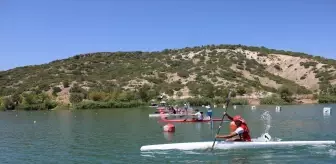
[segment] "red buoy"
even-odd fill
[[[173,124],[169,123],[163,127],[164,132],[175,132],[175,126]]]

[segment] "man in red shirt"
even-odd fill
[[[250,142],[251,140],[250,134],[249,133],[249,129],[245,121],[241,116],[237,115],[234,117],[233,118],[230,116],[225,112],[224,111],[224,115],[226,115],[231,121],[235,121],[234,122],[237,127],[237,129],[229,134],[230,135],[216,135],[216,138],[223,138],[228,140],[226,141],[241,141]],[[232,138],[238,135],[240,137],[237,139]]]

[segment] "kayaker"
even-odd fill
[[[246,122],[241,116],[237,115],[232,118],[233,117],[229,116],[225,111],[224,114],[225,115],[232,121],[234,121],[234,122],[237,127],[237,129],[233,132],[232,132],[228,135],[216,135],[216,138],[223,138],[228,140],[226,141],[243,141],[247,142],[251,141],[251,138],[249,133],[249,129],[246,123]],[[235,136],[239,136],[239,138],[234,138]]]
[[[197,109],[195,110],[196,112],[195,114],[196,118],[197,121],[202,121],[203,119],[203,112],[201,112]]]
[[[212,116],[212,110],[210,106],[211,105],[208,105],[206,106],[207,110],[207,114],[210,118],[211,120]]]
[[[176,111],[174,107],[172,105],[171,110],[173,114],[176,114]]]
[[[187,104],[184,104],[184,108],[186,116],[188,113],[188,108]]]

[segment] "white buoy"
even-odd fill
[[[214,104],[214,108],[218,107],[216,106],[218,105]]]
[[[256,106],[252,106],[251,109],[254,110],[256,109]]]
[[[276,107],[275,111],[278,112],[280,112],[281,111],[281,107],[280,106],[276,106]]]
[[[205,105],[202,105],[202,107],[205,107]]]
[[[36,122],[37,121],[34,121],[34,125]]]
[[[331,107],[324,107],[323,110],[323,115],[327,116],[331,115]]]
[[[234,104],[233,109],[236,109],[238,107],[235,105]]]

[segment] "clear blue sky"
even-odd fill
[[[165,48],[179,48],[190,46],[212,44],[242,44],[304,52],[315,55],[324,56],[330,58],[336,58],[336,0],[330,0],[190,0],[0,0],[0,71],[20,66],[46,63],[53,60],[65,58],[81,53],[104,51],[119,51],[140,50],[144,51],[161,50]]]

